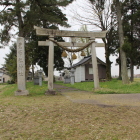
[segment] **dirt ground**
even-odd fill
[[[55,84],[54,87],[56,90],[58,92],[64,95],[65,97],[73,102],[78,103],[91,104],[100,106],[104,107],[121,106],[138,107],[140,107],[140,94],[136,93],[138,94],[96,94],[92,92],[82,91],[79,90],[74,88],[66,87],[61,85]]]
[[[0,85],[0,89],[4,88],[6,86],[4,85]]]
[[[0,95],[0,140],[140,140],[140,111],[139,94],[128,94],[124,95],[120,94],[115,95],[113,94],[108,95],[106,94],[96,94],[92,92],[81,91],[73,88],[69,88],[58,85],[54,85],[58,93],[60,92],[62,93],[55,96],[51,95],[31,96],[6,96]]]

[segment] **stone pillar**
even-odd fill
[[[94,81],[94,89],[99,89],[100,88],[99,83],[98,69],[97,60],[96,54],[95,45],[97,43],[93,42],[91,45],[92,53],[92,65],[93,69]],[[94,38],[90,40],[92,41],[96,39],[94,39]]]
[[[39,82],[39,86],[42,86],[42,73],[43,71],[42,70],[38,70]]]
[[[24,46],[25,42],[23,37],[18,37],[17,40],[17,79],[18,89],[15,93],[15,95],[27,95],[29,94],[27,90],[26,91],[26,86],[25,71],[25,48]]]
[[[71,72],[70,76],[71,80],[70,78],[71,84],[72,86],[74,83],[74,79],[75,75],[74,74],[75,70],[73,68],[69,71]]]
[[[46,94],[55,94],[55,92],[53,88],[53,78],[54,64],[54,44],[51,40],[49,43],[49,55],[48,70],[48,90]],[[52,36],[48,37],[52,40],[54,40],[54,36]]]

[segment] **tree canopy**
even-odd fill
[[[3,28],[1,30],[0,37],[0,41],[4,46],[9,42],[11,38],[19,36],[24,37],[26,41],[26,65],[27,65],[26,69],[29,69],[30,65],[36,64],[36,63],[40,65],[44,70],[47,75],[48,55],[48,47],[45,46],[40,48],[37,44],[38,39],[39,41],[49,39],[46,37],[37,37],[33,29],[34,25],[41,27],[46,28],[58,29],[59,25],[61,26],[70,27],[67,23],[67,19],[65,14],[63,14],[60,8],[62,6],[66,6],[75,0],[1,0],[0,4],[3,8],[0,15],[0,24]],[[116,0],[87,0],[89,5],[88,4],[88,9],[83,8],[88,12],[90,16],[88,17],[84,15],[76,14],[75,17],[80,23],[85,24],[89,24],[97,27],[103,30],[108,30],[106,37],[107,38],[102,40],[105,44],[105,53],[107,66],[107,70],[106,75],[107,75],[107,79],[111,79],[111,62],[109,58],[111,54],[115,54],[115,53],[120,51],[124,52],[131,68],[131,75],[133,75],[133,66],[137,65],[138,67],[140,64],[140,24],[139,26],[140,20],[140,4],[139,0],[126,0],[122,1]],[[55,67],[59,70],[63,68],[64,63],[61,57],[62,50],[55,46]],[[57,36],[56,40],[63,41],[63,39]],[[126,64],[121,62],[121,66],[122,65],[126,67]],[[119,10],[115,9],[118,5]],[[118,10],[120,14],[118,19]],[[117,30],[121,31],[118,34]],[[126,59],[121,58],[122,61]],[[126,73],[127,69],[124,73]]]
[[[63,0],[63,2],[57,2],[57,0],[14,0],[2,0],[0,3],[0,4],[3,8],[3,10],[1,12],[0,19],[0,23],[3,27],[0,38],[2,43],[4,42],[8,42],[11,36],[9,35],[13,34],[10,32],[11,30],[16,28],[18,29],[17,32],[18,36],[27,37],[29,37],[34,25],[39,26],[41,27],[46,26],[46,28],[52,25],[58,26],[59,25],[68,27],[66,15],[63,14],[59,7],[60,6],[65,6],[72,2],[74,0]]]
[[[0,25],[3,27],[1,31],[0,37],[0,41],[3,45],[7,45],[11,39],[11,38],[19,36],[20,37],[24,37],[26,42],[26,54],[25,52],[26,58],[26,70],[29,70],[30,65],[33,64],[38,63],[45,71],[46,69],[45,73],[47,73],[47,65],[48,61],[47,60],[48,50],[47,46],[46,48],[38,48],[37,41],[41,39],[45,39],[46,40],[48,38],[35,37],[35,34],[33,28],[34,25],[45,28],[58,28],[59,24],[61,26],[70,27],[67,23],[67,19],[65,13],[64,15],[59,7],[60,6],[66,6],[74,0],[65,0],[61,1],[55,0],[1,0],[0,4],[3,8],[0,15]],[[58,69],[62,68],[64,64],[62,57],[61,59],[61,54],[62,50],[59,48],[55,48],[55,52],[57,55],[55,54],[55,67]]]
[[[75,19],[82,24],[92,25],[92,26],[97,28],[103,31],[106,30],[108,31],[106,35],[106,39],[102,39],[105,44],[105,49],[106,67],[106,79],[110,80],[111,78],[111,65],[112,63],[110,59],[110,55],[115,53],[116,49],[118,46],[117,26],[117,22],[115,18],[114,19],[114,14],[113,10],[111,6],[113,4],[111,0],[85,0],[87,1],[87,5],[82,7],[81,10],[82,10],[86,13],[85,14],[79,13],[76,11],[75,12],[76,16],[74,16]]]
[[[16,60],[17,62],[16,57],[16,44],[15,44],[11,47],[10,48],[10,53],[6,55],[5,59],[5,63],[4,66],[7,71],[9,76],[11,77],[11,81],[16,82],[17,80],[17,65]]]
[[[139,33],[140,24],[139,26],[140,20],[140,2],[139,2],[136,0],[125,0],[123,4],[123,16],[124,16],[123,20],[123,24],[125,40],[123,47],[123,49],[126,53],[128,61],[128,66],[130,67],[131,71],[131,81],[133,81],[133,72],[134,74],[133,70],[135,65],[140,65],[139,61],[140,55],[140,31]]]

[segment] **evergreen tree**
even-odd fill
[[[123,47],[123,49],[126,53],[129,64],[128,64],[131,70],[131,76],[130,80],[133,81],[134,73],[134,65],[139,65],[140,50],[140,24],[139,26],[140,20],[140,2],[137,0],[125,0],[125,2],[123,4],[123,13],[124,17],[123,21],[124,33],[125,39],[126,37]]]
[[[17,65],[16,61],[17,63],[16,57],[17,59],[16,54],[16,44],[15,44],[11,47],[10,48],[10,53],[8,54],[6,54],[4,67],[5,67],[7,71],[9,76],[10,76],[12,81],[15,82],[17,81]]]
[[[48,58],[49,46],[38,46],[38,41],[43,41],[49,38],[47,37],[48,38],[44,37],[39,37],[34,34],[32,37],[32,41],[30,42],[32,51],[31,52],[31,56],[33,56],[32,59],[32,64],[35,65],[33,64],[38,64],[39,66],[43,68],[44,71],[46,76],[48,76]],[[56,68],[56,70],[62,70],[64,67],[64,62],[61,56],[63,50],[57,46],[55,46],[54,49],[54,68]],[[55,38],[54,39],[60,42],[65,41],[60,37],[57,37]],[[53,28],[54,30],[54,27]],[[35,47],[32,47],[33,46]]]
[[[10,40],[11,36],[11,32],[9,31],[15,27],[19,28],[18,29],[18,36],[23,37],[29,37],[29,35],[33,29],[33,27],[34,25],[42,27],[44,26],[48,27],[51,25],[55,25],[68,26],[66,17],[62,12],[58,6],[65,6],[73,1],[74,0],[64,0],[61,2],[57,2],[57,0],[1,0],[0,5],[3,6],[3,10],[1,11],[0,20],[0,24],[4,27],[1,33],[1,37],[0,35],[1,41],[2,43],[6,43]]]
[[[49,28],[58,27],[58,25],[64,26],[68,27],[67,20],[66,16],[63,14],[59,7],[60,6],[65,6],[72,2],[73,0],[46,0],[1,0],[0,5],[4,8],[1,12],[0,19],[0,25],[4,27],[1,31],[0,38],[0,42],[5,45],[8,44],[8,43],[13,36],[13,35],[17,35],[20,37],[24,37],[26,41],[27,45],[26,45],[28,49],[26,49],[25,56],[29,60],[26,60],[26,71],[28,71],[31,64],[35,63],[36,57],[35,55],[42,53],[44,53],[44,51],[40,51],[40,49],[37,53],[37,47],[31,45],[35,44],[37,43],[33,43],[38,40],[33,40],[36,38],[32,38],[34,33],[33,28],[34,25],[45,28]],[[60,62],[56,64],[56,67],[60,68],[59,64],[61,64],[61,68],[62,68],[63,60],[61,59],[56,58],[54,59]],[[58,55],[57,56],[61,57],[61,49],[60,51],[58,47],[57,51]],[[12,34],[14,29],[18,29],[16,33]],[[31,54],[32,51],[31,59],[30,57],[29,59],[29,49]],[[45,57],[46,59],[48,53],[46,50],[45,53]],[[39,61],[43,61],[45,60],[41,60]],[[43,48],[38,48],[41,49]],[[42,58],[41,56],[40,59]]]

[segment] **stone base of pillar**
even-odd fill
[[[25,96],[29,95],[29,94],[28,90],[18,90],[16,91],[15,92],[15,96],[22,96],[27,95]]]
[[[56,95],[56,91],[52,90],[47,90],[45,94],[46,95]]]

